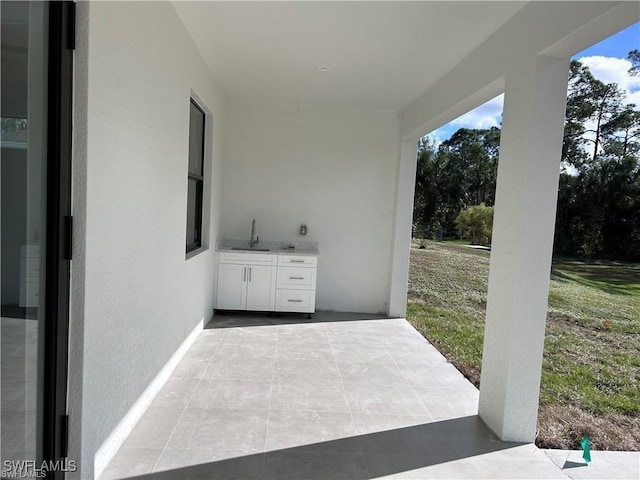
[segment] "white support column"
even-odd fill
[[[408,279],[413,207],[415,184],[418,138],[402,140],[398,170],[395,212],[395,225],[392,258],[389,303],[389,316],[396,317],[404,317],[406,313]]]
[[[569,59],[538,56],[524,60],[507,74],[496,196],[479,406],[479,416],[502,440],[532,442],[535,437],[553,239],[567,86]]]

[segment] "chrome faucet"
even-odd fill
[[[255,224],[256,222],[254,218],[252,221],[251,232],[250,247],[252,248],[253,246],[259,242],[259,238],[256,234],[256,228]]]

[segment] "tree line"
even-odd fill
[[[640,261],[640,112],[633,103],[627,103],[626,94],[614,83],[605,83],[595,78],[588,67],[577,61],[572,61],[570,67],[559,185],[554,248],[554,254],[587,259],[604,258]],[[474,206],[492,207],[494,204],[501,129],[495,127],[488,129],[460,129],[438,146],[427,137],[419,140],[413,216],[414,236],[420,238],[458,238],[475,229],[463,222],[480,218],[480,208],[461,216],[462,212]],[[628,55],[632,65],[630,75],[640,75],[640,51],[634,50]],[[481,217],[487,218],[486,209]]]

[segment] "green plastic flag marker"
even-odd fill
[[[580,442],[583,450],[583,453],[582,458],[588,463],[591,461],[590,448],[589,440],[588,437],[584,437]]]

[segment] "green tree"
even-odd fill
[[[592,77],[587,67],[576,61],[571,61],[568,83],[568,91],[563,139],[562,158],[562,163],[578,168],[585,163],[587,156],[583,147],[584,143],[583,137],[586,130],[584,125],[586,121],[592,113],[591,91],[589,79]]]
[[[615,84],[605,84],[594,77],[587,66],[573,60],[570,69],[562,158],[564,171],[560,176],[554,252],[591,259],[602,256],[633,260],[640,259],[640,113],[635,105],[626,103],[625,93]],[[464,215],[457,221],[462,212],[474,205],[492,206],[494,202],[500,135],[500,128],[486,129],[460,129],[438,147],[432,142],[424,139],[419,146],[414,209],[414,225],[419,236],[431,238],[438,229],[446,236],[462,235],[474,242],[481,243],[482,231],[461,226],[466,220]],[[630,74],[640,75],[640,50],[633,50],[628,56],[633,64]]]
[[[431,238],[436,227],[436,214],[441,205],[440,189],[438,183],[439,175],[442,168],[438,161],[437,151],[434,143],[427,138],[422,138],[419,143],[417,155],[417,163],[414,202],[413,222],[414,228],[414,235],[422,239]]]
[[[628,73],[633,76],[637,76],[640,75],[640,50],[636,49],[630,51],[628,55],[628,60],[632,63],[632,67],[629,69]]]
[[[27,130],[27,119],[21,118],[2,117],[0,120],[0,134],[4,135],[5,134],[11,132],[19,132]]]
[[[456,225],[460,237],[468,240],[473,244],[489,246],[491,244],[494,208],[486,206],[482,204],[470,207],[461,212],[456,219]]]
[[[490,205],[494,203],[500,135],[500,129],[494,127],[490,129],[469,129],[463,128],[454,133],[452,137],[443,143],[441,147],[462,172],[462,208],[483,203]]]
[[[603,150],[603,155],[609,159],[620,160],[628,156],[632,156],[636,157],[640,151],[640,111],[636,110],[634,104],[627,104],[618,112],[616,116],[609,121],[603,131],[605,135]]]
[[[577,168],[581,168],[586,163],[596,161],[602,152],[602,146],[615,129],[624,108],[623,104],[624,94],[615,83],[606,84],[595,78],[587,67],[575,60],[571,62],[569,80],[562,160]],[[589,144],[591,152],[587,152],[584,147]]]
[[[575,61],[571,63],[562,162],[573,167],[572,174],[564,173],[560,178],[554,250],[558,253],[581,256],[588,260],[601,256],[629,259],[640,259],[640,182],[638,178],[638,154],[640,150],[640,113],[633,104],[625,104],[625,95],[616,84],[606,84],[594,78],[587,67]]]

